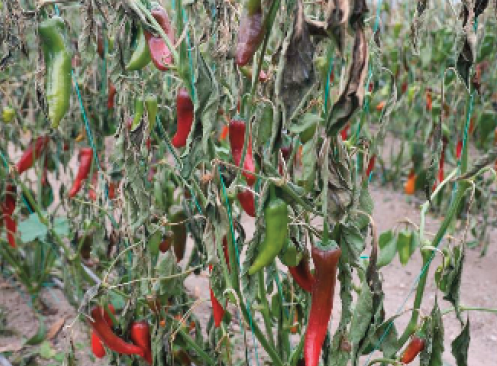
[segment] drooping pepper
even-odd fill
[[[332,311],[334,291],[336,280],[337,265],[341,254],[341,249],[333,242],[329,242],[325,244],[319,243],[312,248],[312,256],[315,268],[315,282],[312,288],[312,300],[307,329],[304,342],[304,357],[306,366],[318,366],[320,355],[327,330]]]
[[[151,33],[147,31],[143,31],[148,44],[152,61],[158,70],[164,71],[168,70],[168,66],[174,62],[170,51],[166,43],[161,36],[155,36]],[[171,42],[171,44],[174,44],[174,29],[166,11],[160,5],[156,4],[151,10],[151,14],[159,24]]]
[[[16,248],[16,243],[15,236],[17,229],[17,224],[15,220],[12,216],[16,206],[16,187],[10,183],[6,185],[4,201],[2,203],[1,209],[2,216],[0,219],[0,225],[4,220],[7,233],[7,238],[9,243],[11,247]]]
[[[9,123],[14,119],[15,115],[15,110],[10,106],[5,106],[2,110],[2,121],[6,123]]]
[[[125,68],[129,71],[134,71],[141,70],[150,63],[151,59],[151,54],[141,25],[138,30],[137,38],[136,47],[128,63]]]
[[[247,0],[245,4],[240,22],[240,26],[238,30],[238,40],[235,57],[235,61],[238,66],[243,66],[247,64],[255,53],[264,39],[265,31],[265,26],[262,8],[260,0]]]
[[[415,336],[412,337],[410,342],[404,351],[401,357],[401,362],[405,364],[408,364],[413,361],[420,352],[424,350],[425,344],[425,340],[415,335]]]
[[[457,143],[456,150],[456,158],[459,159],[460,159],[462,151],[463,145],[463,143],[461,139],[459,139]]]
[[[149,325],[147,321],[143,320],[144,321],[139,321],[131,323],[130,336],[133,342],[143,350],[144,354],[143,358],[145,359],[147,363],[152,364],[152,360],[151,339],[150,329]]]
[[[68,45],[64,34],[65,30],[65,24],[61,17],[55,16],[40,22],[38,29],[38,33],[40,37],[44,56],[46,73],[46,96],[48,109],[48,113],[52,128],[57,128],[60,122],[68,110],[70,105],[71,85],[72,87],[71,74],[71,58]]]
[[[214,322],[215,327],[217,328],[220,326],[225,314],[225,310],[224,308],[216,297],[210,286],[210,295],[212,306]],[[225,260],[229,270],[230,268],[229,261],[229,257],[226,236],[223,239],[223,249]],[[209,272],[212,273],[212,265],[209,265]]]
[[[416,183],[416,175],[414,169],[411,169],[411,170],[408,176],[408,179],[405,184],[404,189],[405,193],[409,195],[413,195],[415,193]]]
[[[110,110],[114,109],[115,103],[115,97],[117,90],[113,83],[109,80],[108,83],[108,97],[107,106],[108,110]]]
[[[303,290],[308,292],[312,292],[312,288],[315,282],[315,278],[311,272],[308,257],[302,258],[297,266],[289,266],[288,268],[290,273],[295,281]]]
[[[98,306],[93,308],[91,312],[91,316],[93,319],[89,321],[91,326],[93,330],[97,335],[100,340],[110,349],[121,354],[137,355],[144,357],[145,353],[141,348],[133,344],[128,343],[119,337],[112,331],[111,326],[107,322],[104,317],[105,311],[102,307]]]
[[[188,92],[185,88],[179,88],[176,101],[177,117],[177,130],[172,140],[172,144],[177,148],[186,146],[187,139],[192,127],[193,122],[194,118],[194,106]]]
[[[281,251],[287,239],[288,219],[288,210],[286,202],[276,196],[274,192],[274,188],[272,185],[269,201],[264,210],[264,216],[266,224],[266,233],[264,241],[259,246],[259,250],[257,256],[248,271],[249,275],[253,275],[263,268],[271,263]]]
[[[78,193],[82,186],[84,180],[86,180],[90,172],[91,167],[93,159],[93,149],[89,148],[82,148],[79,153],[79,162],[80,164],[78,170],[77,175],[74,181],[71,189],[69,192],[69,197],[72,198]]]
[[[237,197],[243,209],[248,215],[252,217],[256,217],[255,203],[254,194],[249,190],[243,190],[243,191],[238,192]]]
[[[33,166],[34,162],[41,156],[48,146],[50,139],[48,136],[41,136],[37,138],[35,144],[31,143],[28,147],[24,152],[20,160],[16,165],[16,169],[20,175],[21,174]]]
[[[171,209],[171,214],[170,221],[172,224],[171,229],[173,233],[173,240],[174,252],[178,262],[182,260],[184,256],[186,248],[187,234],[186,221],[188,217],[184,211],[180,206],[172,206]]]
[[[235,164],[239,166],[242,159],[242,155],[243,151],[246,125],[244,121],[236,119],[230,120],[229,129],[229,138],[232,156]],[[251,172],[255,172],[255,166],[252,154],[252,148],[251,137],[249,137],[248,144],[246,151],[243,168],[245,170],[241,173],[245,176],[247,183],[251,186],[255,183],[256,179],[255,175],[249,173]]]
[[[368,178],[374,169],[375,165],[376,155],[373,155],[370,159],[368,163],[368,166],[366,171],[366,175]]]
[[[98,358],[102,358],[105,356],[106,352],[104,346],[104,345],[100,339],[94,331],[92,331],[91,334],[91,342],[93,354]],[[106,322],[111,327],[113,323],[111,318],[110,317],[106,311],[104,314],[104,318]],[[115,309],[113,305],[109,303],[108,307],[111,312],[115,315]]]
[[[350,128],[350,124],[348,122],[342,129],[340,133],[341,133],[341,136],[342,140],[347,140],[348,138],[348,133]]]

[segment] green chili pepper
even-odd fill
[[[281,199],[276,196],[274,188],[271,186],[271,195],[268,203],[264,210],[264,215],[266,223],[266,233],[264,241],[260,244],[260,248],[257,257],[248,271],[249,275],[253,275],[266,266],[270,264],[281,251],[287,239],[288,215],[288,211],[287,204]]]
[[[133,131],[140,125],[142,117],[143,117],[144,105],[143,101],[140,97],[135,100],[135,115],[134,115],[132,124],[131,129]]]
[[[137,38],[137,44],[135,50],[132,55],[127,65],[125,70],[132,71],[140,70],[146,66],[150,63],[151,59],[150,51],[147,44],[143,31],[142,27],[139,27]]]
[[[188,217],[182,208],[178,206],[172,206],[171,211],[170,221],[172,224],[171,229],[173,233],[173,243],[175,255],[178,262],[183,259],[186,247],[187,235],[186,221]]]
[[[43,21],[39,25],[38,32],[40,37],[43,51],[46,68],[46,96],[48,108],[48,113],[52,128],[57,128],[60,122],[68,110],[70,105],[71,85],[71,58],[68,45],[64,35],[65,27],[64,21],[60,17],[56,16]]]
[[[145,106],[147,111],[149,124],[149,131],[152,131],[155,126],[156,118],[158,110],[158,105],[157,96],[150,94],[149,94],[144,98]]]

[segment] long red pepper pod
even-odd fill
[[[172,144],[177,148],[186,146],[187,139],[192,127],[194,116],[194,106],[188,92],[184,87],[178,90],[176,102],[177,116],[177,130],[172,140]]]
[[[243,147],[244,147],[245,131],[246,125],[244,121],[236,119],[230,120],[229,129],[229,136],[231,151],[235,164],[239,166],[242,159]],[[251,186],[255,183],[256,179],[254,175],[247,172],[255,172],[255,166],[252,154],[252,147],[251,138],[249,138],[248,144],[243,167],[244,170],[242,174],[246,177],[247,183]]]
[[[255,203],[254,194],[249,190],[241,190],[237,195],[237,197],[243,209],[247,214],[248,215],[252,217],[256,217]]]
[[[460,159],[462,151],[463,143],[463,141],[462,140],[458,140],[456,148],[456,158],[459,159]]]
[[[132,341],[141,348],[144,352],[143,358],[148,362],[146,363],[152,364],[151,338],[149,325],[147,321],[146,320],[134,322],[131,325],[130,333]]]
[[[216,329],[220,326],[225,314],[225,310],[221,304],[216,297],[210,286],[210,294],[213,312],[214,322]],[[223,239],[223,250],[226,262],[229,270],[230,270],[229,256],[228,251],[228,246],[226,236]],[[209,272],[212,272],[212,265],[209,265]]]
[[[401,357],[401,362],[405,364],[407,364],[413,361],[420,352],[424,350],[425,345],[425,341],[424,339],[417,336],[413,336],[410,342],[404,351]]]
[[[315,279],[312,273],[311,274],[308,258],[302,258],[297,266],[288,266],[289,271],[293,278],[302,289],[308,292],[312,292],[312,289],[315,282]]]
[[[135,354],[144,357],[145,353],[141,348],[135,345],[126,342],[114,333],[110,326],[105,319],[104,315],[105,311],[102,307],[96,306],[91,312],[91,316],[93,319],[93,321],[90,320],[90,324],[100,340],[110,349],[121,354],[126,354],[130,355]]]
[[[150,51],[151,58],[156,68],[162,71],[168,70],[168,65],[173,63],[172,55],[166,43],[160,35],[155,36],[151,33],[147,31],[143,31]],[[151,10],[151,14],[159,24],[162,29],[169,39],[171,44],[174,45],[174,29],[166,11],[161,6],[157,5]]]
[[[369,177],[371,173],[374,169],[375,165],[376,155],[373,155],[370,159],[368,165],[366,173],[366,176]]]
[[[16,163],[16,168],[19,174],[20,174],[32,167],[36,159],[37,159],[41,156],[43,152],[47,147],[49,143],[50,139],[48,136],[39,136],[35,142],[30,144],[29,146],[24,152],[21,158],[17,164]]]
[[[87,179],[90,171],[93,159],[93,149],[89,148],[82,148],[79,153],[79,162],[80,164],[78,170],[77,175],[74,181],[71,189],[69,192],[69,197],[72,198],[78,193],[82,186],[83,181]]]
[[[17,224],[15,220],[12,216],[16,206],[16,195],[17,191],[15,186],[10,183],[6,185],[4,201],[2,203],[1,210],[0,225],[4,220],[6,229],[8,241],[11,247],[16,248],[16,243],[15,236],[17,229]]]
[[[91,341],[92,351],[94,355],[98,358],[103,358],[106,354],[106,352],[104,346],[102,342],[96,334],[95,332],[92,332],[91,337]]]
[[[235,57],[235,61],[238,66],[243,66],[247,64],[260,46],[265,34],[265,29],[262,9],[260,5],[254,9],[245,9],[242,15],[238,32],[238,40]]]
[[[312,249],[312,256],[315,268],[315,282],[312,288],[312,301],[304,344],[304,357],[306,366],[318,366],[320,355],[325,337],[333,306],[333,299],[336,280],[337,265],[341,254],[341,250],[333,241],[326,244],[318,243]]]
[[[117,91],[116,88],[109,79],[108,84],[108,96],[107,107],[109,110],[114,109],[115,101],[114,102],[115,96]]]

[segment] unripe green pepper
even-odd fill
[[[3,108],[2,113],[2,121],[6,123],[9,123],[14,119],[15,115],[15,111],[12,107],[8,106],[7,106]]]
[[[132,55],[126,67],[126,71],[133,71],[140,70],[146,66],[150,63],[151,59],[150,51],[147,44],[143,31],[142,27],[139,27],[137,38],[137,44],[135,50]]]
[[[155,126],[156,118],[158,110],[158,103],[157,96],[155,95],[149,94],[145,97],[144,101],[147,112],[149,124],[149,131],[152,131]]]
[[[172,224],[171,229],[173,233],[173,243],[175,255],[178,262],[183,259],[186,247],[187,235],[186,221],[188,217],[184,211],[180,206],[172,206],[171,211],[170,221]]]
[[[264,210],[264,215],[266,223],[266,235],[264,241],[260,244],[260,248],[258,254],[248,272],[250,276],[254,274],[271,263],[281,251],[287,239],[288,217],[288,208],[286,203],[282,199],[278,198],[274,192],[274,188],[272,187],[270,199]]]
[[[70,105],[71,85],[71,58],[68,45],[64,35],[65,27],[64,21],[58,15],[40,22],[38,31],[41,41],[46,68],[46,96],[48,108],[48,113],[52,128],[57,128],[60,122],[68,110]]]

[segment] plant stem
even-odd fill
[[[208,365],[212,366],[216,366],[217,364],[194,340],[182,329],[180,328],[178,332],[181,335],[183,339],[187,344],[187,346],[194,350],[199,356],[201,359],[205,361]]]
[[[478,311],[492,313],[496,313],[497,315],[497,308],[475,307],[459,306],[459,308],[458,310],[462,312],[465,311]],[[452,308],[447,309],[442,312],[442,315],[445,315],[450,313],[456,310],[453,306]]]
[[[262,305],[261,313],[262,313],[266,330],[266,334],[272,346],[275,347],[275,344],[272,332],[271,321],[270,316],[269,305],[267,300],[267,296],[265,287],[264,276],[264,271],[259,271],[258,274],[259,290],[259,294]]]

